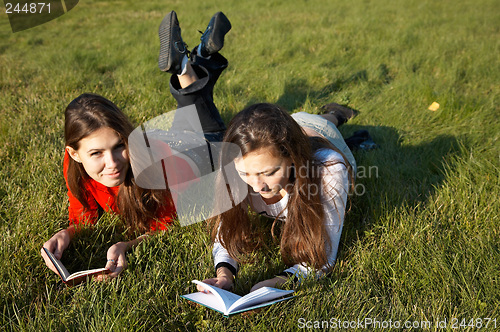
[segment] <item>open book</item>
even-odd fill
[[[100,274],[107,274],[111,272],[108,268],[101,268],[82,271],[70,274],[61,261],[56,258],[50,251],[45,248],[43,248],[45,252],[57,270],[63,282],[67,284],[72,286],[78,284],[95,275]]]
[[[192,282],[203,287],[206,290],[211,291],[209,293],[198,292],[180,296],[182,297],[222,313],[226,317],[243,312],[255,309],[293,298],[295,296],[283,297],[295,292],[292,290],[284,290],[268,287],[263,287],[242,297],[230,292],[207,284],[197,280],[193,280]]]

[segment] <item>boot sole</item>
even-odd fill
[[[160,52],[158,62],[159,69],[162,71],[166,71],[170,70],[171,64],[170,54],[171,48],[171,39],[173,22],[177,21],[177,17],[174,11],[172,11],[164,17],[160,25],[158,35],[159,33],[160,45]]]

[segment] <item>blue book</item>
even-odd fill
[[[244,296],[243,297],[233,293],[207,284],[197,280],[193,280],[192,282],[203,287],[204,289],[209,291],[209,293],[197,292],[180,296],[184,298],[219,312],[228,317],[232,315],[252,310],[293,298],[295,296],[289,296],[295,291],[291,290],[285,290],[269,287],[262,287]]]

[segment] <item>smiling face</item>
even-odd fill
[[[276,156],[271,148],[262,148],[253,152],[247,153],[244,157],[234,160],[236,170],[244,182],[251,186],[253,190],[261,195],[265,201],[269,203],[277,201],[286,194],[285,188],[289,181],[291,168],[292,164],[289,158],[284,158],[280,156]]]
[[[129,168],[129,159],[125,144],[118,134],[112,129],[108,127],[104,127],[95,131],[90,135],[82,139],[78,142],[79,148],[76,150],[68,146],[66,148],[69,154],[76,162],[81,163],[89,176],[96,181],[108,187],[114,187],[123,183]]]

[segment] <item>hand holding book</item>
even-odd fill
[[[41,250],[41,254],[46,264],[51,270],[57,274],[59,273],[44,249],[46,249],[58,260],[60,260],[64,251],[69,245],[71,241],[74,232],[74,228],[75,227],[71,226],[66,229],[60,231],[53,235],[48,241],[44,243],[43,247]]]
[[[227,290],[230,290],[233,286],[234,281],[234,277],[232,273],[228,268],[224,267],[219,267],[217,270],[217,277],[203,280],[203,283],[219,288]],[[202,284],[197,284],[197,290],[208,294],[209,290],[204,288]]]
[[[96,279],[100,281],[103,280],[117,277],[120,273],[128,267],[128,264],[126,258],[126,253],[129,247],[127,242],[118,242],[110,247],[107,252],[107,262],[105,268],[111,272],[108,274],[103,274],[96,276]]]
[[[278,287],[282,285],[287,282],[287,278],[282,276],[276,276],[276,277],[262,281],[256,284],[251,288],[250,292],[256,291],[258,289],[264,287]]]
[[[233,287],[234,277],[232,273],[228,268],[224,267],[219,267],[217,270],[217,277],[203,280],[203,283],[223,289],[229,290]],[[282,285],[287,282],[288,278],[281,276],[276,276],[276,277],[262,281],[256,284],[251,288],[250,293],[260,288],[265,287],[278,287]],[[201,284],[197,284],[198,291],[206,293],[209,290],[205,290]]]
[[[95,275],[106,274],[110,272],[108,268],[101,268],[89,270],[82,271],[71,274],[68,271],[59,259],[56,258],[53,253],[48,250],[47,248],[43,247],[42,249],[56,270],[56,272],[61,278],[64,283],[71,286],[76,285]]]

